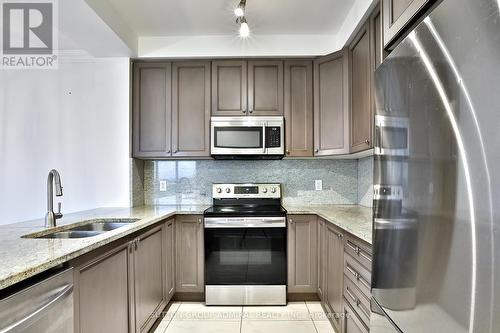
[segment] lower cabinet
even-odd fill
[[[166,253],[164,229],[164,224],[153,229],[138,237],[134,243],[134,252],[133,259],[134,263],[133,272],[133,283],[135,294],[135,318],[136,332],[148,331],[157,318],[156,314],[163,310],[166,303],[166,288],[165,284],[166,262]]]
[[[342,301],[343,291],[343,236],[342,232],[335,228],[331,224],[326,226],[326,263],[326,302],[327,310],[334,315],[330,316],[335,327],[339,332],[341,326]]]
[[[81,265],[74,270],[75,302],[75,332],[82,333],[109,332],[132,332],[135,325],[129,306],[133,291],[130,287],[129,278],[133,268],[129,243],[125,244],[102,255],[87,263]]]
[[[176,218],[176,293],[200,293],[204,292],[204,245],[203,241],[204,237],[203,220],[203,216],[199,215],[178,215]]]
[[[368,330],[357,315],[356,312],[352,309],[348,303],[344,301],[343,308],[343,326],[342,333],[368,333]]]
[[[166,278],[165,280],[167,296],[167,303],[172,299],[176,291],[175,286],[175,260],[176,256],[175,247],[175,219],[168,220],[165,225],[166,245],[167,252],[165,257],[166,263]]]
[[[172,253],[172,244],[168,237],[170,228],[174,227],[173,219],[152,228],[133,239],[116,246],[108,245],[103,248],[76,259],[70,263],[74,267],[75,297],[75,332],[81,333],[110,332],[147,332],[155,322],[159,313],[168,302],[169,292],[173,282],[168,282],[173,275],[174,266],[169,263],[169,257]]]
[[[288,221],[288,293],[316,293],[317,289],[317,263],[317,225],[316,221],[317,219],[315,215],[289,215]]]

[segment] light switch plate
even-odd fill
[[[315,190],[317,191],[321,191],[322,189],[322,180],[315,180]]]
[[[167,182],[165,180],[161,180],[160,183],[160,192],[165,192],[167,189]]]

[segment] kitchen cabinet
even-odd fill
[[[232,116],[249,115],[256,116],[263,115],[267,116],[278,115],[283,115],[283,62],[274,60],[253,60],[249,61],[239,60],[224,60],[212,62],[212,115],[217,116]]]
[[[76,259],[70,263],[74,268],[75,302],[75,331],[80,333],[107,332],[146,332],[150,329],[157,319],[156,315],[162,311],[167,303],[168,289],[167,277],[171,274],[167,258],[167,244],[168,226],[173,224],[173,219],[147,230],[131,240],[130,238],[122,242],[118,241]]]
[[[283,62],[278,60],[253,60],[248,62],[248,114],[256,116],[262,115],[264,116],[283,115]]]
[[[382,32],[382,15],[380,11],[380,6],[377,6],[373,11],[370,16],[369,23],[370,21],[371,39],[374,46],[373,50],[372,55],[374,54],[373,59],[374,63],[372,66],[375,70],[383,61],[388,53],[384,50],[384,46]]]
[[[133,155],[138,158],[171,157],[171,118],[172,114],[171,99],[171,87],[172,83],[171,72],[172,65],[169,61],[164,63],[138,63],[134,64],[133,90]]]
[[[332,225],[327,225],[325,230],[326,244],[326,279],[327,283],[326,292],[326,303],[327,307],[333,314],[337,314],[332,317],[332,322],[336,329],[340,331],[341,323],[341,319],[338,314],[342,313],[343,291],[343,268],[344,264],[343,259],[343,251],[344,247],[343,242],[343,233]]]
[[[343,312],[343,326],[342,333],[368,333],[369,331],[362,322],[357,315],[346,301],[344,300],[342,314]]]
[[[202,293],[204,290],[204,248],[203,241],[204,237],[203,220],[203,216],[199,215],[178,215],[176,218],[176,293]]]
[[[348,52],[343,50],[327,56],[318,58],[314,63],[314,156],[323,156],[349,153],[349,81],[348,58]]]
[[[288,293],[317,293],[317,263],[317,224],[315,215],[289,215],[288,220]]]
[[[318,264],[318,295],[322,303],[326,302],[326,280],[325,276],[326,268],[325,270],[326,264],[326,239],[325,234],[326,222],[323,218],[318,218],[317,223],[317,242]]]
[[[88,262],[75,267],[74,285],[75,289],[75,331],[79,333],[112,332],[130,332],[135,327],[129,306],[130,302],[133,298],[133,289],[131,289],[129,280],[133,267],[131,258],[133,254],[130,250],[130,244],[127,243],[109,251]]]
[[[351,96],[351,128],[350,132],[351,136],[351,152],[356,152],[368,149],[372,147],[372,133],[374,108],[374,104],[372,100],[372,87],[371,89],[373,71],[372,64],[372,54],[374,57],[374,50],[372,50],[370,25],[368,21],[361,29],[349,47],[349,60],[351,80],[350,78],[351,88],[350,87]]]
[[[152,63],[134,63],[133,104],[133,156],[137,158],[201,157],[209,157],[210,119],[210,62],[194,62],[176,61],[178,62]]]
[[[397,40],[403,36],[405,31],[418,19],[419,14],[435,1],[431,0],[381,0],[383,16],[383,33],[384,45],[386,49],[393,48],[396,44]]]
[[[181,61],[172,63],[172,157],[201,157],[210,156],[210,66],[210,62],[203,61],[191,62],[184,62]]]
[[[134,251],[133,262],[134,260],[133,281],[135,295],[135,316],[136,332],[147,332],[158,318],[154,315],[162,311],[166,303],[166,289],[165,285],[166,267],[166,254],[164,225],[160,225],[141,235],[133,242]]]
[[[313,84],[312,61],[302,60],[293,61],[292,60],[284,62],[284,106],[286,133],[286,157],[309,157],[313,156]]]
[[[165,225],[166,256],[165,258],[166,262],[166,277],[165,281],[166,291],[166,299],[167,303],[172,299],[175,293],[175,252],[175,219],[170,219],[172,220],[167,221]]]
[[[247,62],[243,60],[222,60],[222,61],[212,61],[212,115],[217,116],[238,116],[247,114]]]

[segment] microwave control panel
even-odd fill
[[[277,148],[281,147],[281,128],[279,127],[266,127],[266,148]]]

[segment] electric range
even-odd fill
[[[287,257],[287,244],[286,211],[281,205],[281,184],[213,184],[213,205],[204,212],[205,281],[206,305],[286,305]]]

